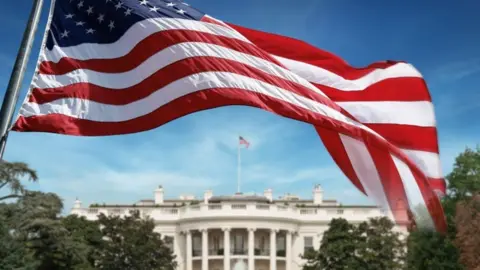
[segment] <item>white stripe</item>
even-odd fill
[[[373,101],[369,102],[365,101],[361,101],[357,102],[335,102],[354,116],[359,121],[366,124],[372,123],[373,124],[400,124],[427,127],[435,127],[435,118],[433,104],[428,101]]]
[[[434,178],[443,178],[443,176],[440,158],[438,153],[406,149],[401,149],[419,168],[427,177]]]
[[[364,90],[371,85],[390,78],[411,77],[422,77],[420,73],[411,65],[406,63],[398,63],[385,69],[377,69],[358,79],[352,80],[346,79],[328,70],[307,63],[277,56],[273,56],[278,60],[287,68],[311,82],[344,91],[359,91]]]
[[[68,47],[60,47],[56,45],[50,50],[44,49],[43,60],[57,62],[63,57],[67,57],[79,60],[96,59],[111,59],[120,57],[125,55],[133,49],[136,44],[154,33],[170,30],[189,30],[212,34],[240,40],[250,43],[252,43],[236,31],[228,27],[206,22],[183,19],[165,18],[151,18],[138,22],[130,27],[122,37],[115,42],[108,44],[84,43],[79,45]]]
[[[113,89],[124,89],[135,85],[141,82],[159,70],[171,64],[184,59],[193,57],[208,56],[222,58],[232,60],[261,70],[267,73],[299,84],[326,97],[324,93],[304,79],[288,70],[281,67],[264,59],[240,52],[221,46],[212,44],[196,42],[185,42],[168,47],[153,55],[134,69],[121,73],[106,73],[94,71],[86,69],[78,69],[63,75],[53,75],[39,74],[36,81],[33,83],[35,87],[42,88],[50,88],[67,86],[76,83],[82,82]]]
[[[339,134],[344,147],[354,170],[363,187],[368,196],[373,199],[376,204],[384,209],[388,214],[390,219],[394,220],[390,206],[384,190],[384,188],[373,160],[367,148],[363,142],[345,135]]]
[[[403,183],[408,200],[410,210],[414,213],[417,225],[421,227],[433,229],[435,228],[431,215],[426,206],[426,204],[422,194],[414,176],[408,166],[402,161],[395,157],[396,156],[391,155]]]
[[[139,117],[149,113],[162,106],[182,96],[206,89],[215,88],[236,88],[243,89],[259,93],[281,100],[344,123],[350,125],[370,131],[369,129],[360,123],[354,121],[335,110],[325,105],[270,84],[249,77],[227,72],[204,72],[185,77],[175,81],[168,85],[156,91],[149,96],[131,103],[124,105],[109,105],[87,100],[75,98],[71,98],[59,99],[49,103],[41,104],[33,103],[29,102],[24,104],[20,112],[25,117],[58,113],[77,118],[85,119],[102,122],[116,122],[125,121]]]

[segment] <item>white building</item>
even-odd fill
[[[211,190],[205,191],[203,200],[198,200],[193,196],[182,196],[178,199],[164,199],[164,189],[160,186],[154,191],[154,200],[142,200],[133,205],[93,205],[83,209],[80,201],[76,201],[71,213],[86,217],[93,220],[100,213],[118,215],[126,215],[133,209],[139,209],[143,216],[149,216],[156,221],[156,231],[171,239],[171,245],[177,257],[178,270],[223,270],[227,269],[270,270],[299,270],[304,262],[300,256],[307,249],[318,248],[323,234],[332,218],[342,217],[354,223],[362,222],[371,217],[383,216],[382,211],[373,206],[344,206],[333,200],[324,200],[322,188],[318,185],[313,188],[313,199],[302,199],[290,194],[274,199],[272,189],[267,189],[262,196],[237,194],[232,196],[214,196]],[[405,226],[398,226],[398,231],[406,232]]]

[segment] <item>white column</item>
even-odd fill
[[[201,230],[202,234],[202,270],[208,270],[208,231],[207,229],[203,229]]]
[[[291,270],[292,256],[292,236],[293,232],[289,230],[286,233],[286,251],[285,249],[286,255],[286,270]]]
[[[228,270],[230,269],[230,228],[223,228],[224,234],[224,265],[223,269]]]
[[[248,228],[248,270],[255,270],[254,247],[254,233],[256,229],[254,228]]]
[[[187,231],[185,232],[186,240],[186,257],[185,262],[186,266],[186,270],[191,270],[193,269],[192,264],[192,236],[191,231]]]
[[[276,270],[276,233],[279,231],[275,229],[272,229],[270,232],[270,270]]]

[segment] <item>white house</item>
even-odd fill
[[[313,189],[312,199],[303,199],[290,194],[274,199],[272,189],[267,189],[262,196],[237,194],[230,196],[214,196],[211,190],[205,191],[203,200],[198,200],[193,196],[182,196],[178,199],[164,199],[164,189],[160,185],[154,192],[154,200],[142,200],[133,205],[92,205],[87,208],[83,208],[80,201],[76,201],[71,213],[83,216],[94,221],[100,213],[112,215],[127,215],[131,209],[138,209],[143,216],[149,216],[155,220],[156,230],[171,241],[171,245],[177,257],[178,270],[222,270],[226,269],[271,270],[299,270],[304,262],[300,256],[307,249],[318,248],[323,234],[332,218],[342,217],[354,223],[365,221],[371,217],[384,216],[383,212],[375,206],[343,205],[334,200],[324,200],[321,186],[317,185]],[[406,233],[406,227],[398,225],[396,229]]]

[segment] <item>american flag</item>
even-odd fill
[[[250,144],[250,143],[241,136],[239,136],[239,145],[243,145],[241,144],[245,145],[246,148],[248,148]]]
[[[440,202],[433,189],[445,192],[445,186],[440,169],[437,138],[433,108],[428,90],[419,72],[411,64],[391,61],[376,63],[364,68],[354,68],[338,57],[301,41],[225,23],[203,13],[180,1],[143,0],[56,0],[53,4],[35,76],[12,130],[49,132],[81,136],[99,136],[139,132],[155,128],[180,117],[202,110],[231,105],[245,105],[259,108],[314,125],[329,152],[348,178],[398,222],[405,222],[408,216],[440,231],[445,231],[445,220]]]

